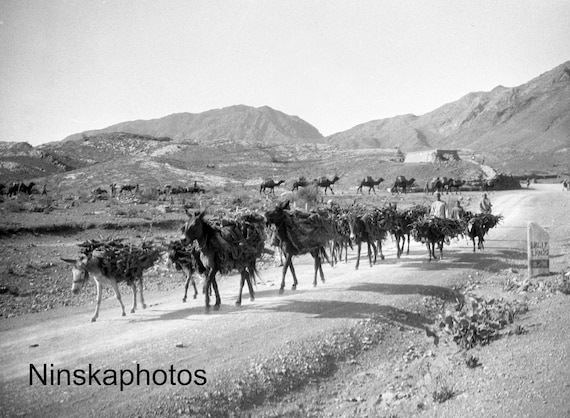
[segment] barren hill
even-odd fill
[[[184,140],[202,142],[220,139],[257,141],[258,142],[278,142],[296,140],[308,141],[321,140],[323,137],[316,128],[298,117],[289,115],[266,106],[255,108],[243,105],[238,105],[219,109],[215,109],[196,114],[190,113],[179,113],[152,120],[141,120],[125,122],[102,129],[88,131],[68,137],[64,140],[75,140],[84,136],[92,136],[99,133],[124,132],[135,134],[150,135],[156,137],[167,137],[180,141]]]
[[[499,86],[489,92],[478,92],[470,93],[456,101],[442,106],[422,116],[406,115],[363,123],[346,131],[334,134],[327,138],[330,143],[347,148],[366,148],[373,147],[386,148],[399,147],[403,151],[412,151],[431,148],[469,148],[480,152],[506,148],[537,152],[553,152],[569,146],[570,118],[570,60],[521,86],[510,88]]]
[[[35,148],[26,143],[0,145],[0,182],[41,177],[98,164],[115,162],[115,167],[127,169],[126,160],[143,158],[161,164],[165,163],[190,172],[189,176],[216,175],[227,177],[229,181],[248,181],[267,176],[290,178],[296,176],[316,177],[340,172],[356,179],[374,173],[378,177],[384,171],[406,173],[410,165],[401,165],[401,151],[406,152],[433,148],[462,149],[464,155],[479,157],[501,172],[517,175],[570,175],[570,61],[518,87],[509,88],[500,86],[488,92],[474,92],[421,116],[405,115],[367,122],[348,130],[324,138],[314,126],[296,116],[292,116],[265,106],[257,108],[240,105],[198,113],[179,113],[152,120],[137,120],[72,135],[64,140],[41,145]],[[371,161],[400,164],[394,170],[379,166]],[[363,157],[370,157],[369,164],[363,164]],[[153,178],[161,177],[156,173],[147,173]]]

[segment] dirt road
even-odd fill
[[[90,366],[94,369],[121,371],[138,367],[151,371],[162,370],[203,370],[207,380],[223,377],[226,369],[246,361],[253,356],[266,353],[291,341],[300,340],[316,333],[346,325],[371,313],[391,314],[409,299],[424,296],[453,297],[447,284],[451,279],[469,274],[482,266],[489,271],[515,265],[524,270],[525,260],[520,258],[526,244],[526,225],[529,220],[537,221],[551,233],[551,254],[567,251],[567,229],[556,228],[562,215],[568,224],[570,193],[562,193],[558,185],[534,185],[533,189],[491,194],[495,212],[504,214],[504,222],[490,233],[484,253],[473,254],[470,245],[463,239],[444,248],[444,260],[428,263],[426,249],[414,242],[410,254],[397,261],[392,243],[387,246],[386,259],[372,268],[362,259],[359,271],[354,270],[354,253],[347,264],[341,263],[334,267],[324,266],[327,283],[312,287],[312,259],[301,257],[296,264],[300,284],[297,291],[286,290],[284,295],[278,295],[280,268],[275,267],[262,271],[263,284],[258,284],[255,302],[245,300],[241,307],[232,306],[237,292],[238,276],[229,276],[221,282],[222,306],[220,311],[205,314],[202,298],[182,304],[182,290],[168,294],[152,293],[146,295],[148,308],[122,318],[115,299],[104,300],[98,321],[90,323],[93,305],[80,308],[61,308],[49,312],[4,320],[0,324],[0,373],[2,416],[136,416],[153,407],[159,400],[181,393],[204,391],[209,384],[128,385],[121,391],[119,387],[94,384],[43,384],[30,368],[53,370],[87,371]],[[130,294],[123,297],[130,309]],[[291,280],[288,276],[286,289],[290,288]]]

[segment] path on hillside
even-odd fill
[[[472,160],[466,159],[464,161],[470,162],[473,164],[478,165],[485,174],[486,179],[489,180],[493,178],[497,175],[497,172],[490,166],[484,164],[476,160]]]
[[[525,249],[524,228],[528,220],[534,220],[549,228],[556,239],[554,205],[561,205],[559,189],[546,185],[526,191],[498,192],[491,195],[496,212],[506,216],[502,225],[490,233],[485,253],[472,253],[470,244],[461,240],[444,249],[444,260],[428,264],[425,246],[413,243],[411,254],[397,261],[392,245],[386,253],[386,260],[370,268],[363,259],[359,271],[354,270],[354,253],[347,264],[340,264],[333,268],[325,266],[326,283],[312,289],[312,261],[308,256],[297,259],[296,264],[300,284],[297,291],[288,290],[280,296],[277,291],[280,274],[280,268],[271,268],[261,273],[266,285],[259,285],[254,304],[245,300],[241,308],[234,307],[238,278],[232,275],[222,281],[222,309],[205,315],[202,298],[185,304],[181,303],[182,291],[170,294],[147,294],[148,309],[120,318],[116,300],[111,299],[104,302],[98,322],[89,323],[94,305],[11,319],[0,323],[0,403],[6,407],[0,414],[8,416],[16,411],[38,416],[104,416],[116,414],[136,415],[161,397],[172,396],[177,392],[202,391],[198,386],[131,386],[121,392],[115,387],[84,386],[30,385],[30,366],[75,370],[86,370],[90,364],[94,368],[118,370],[132,368],[137,364],[146,369],[205,369],[209,378],[223,376],[226,368],[242,363],[252,356],[268,353],[290,341],[300,340],[321,331],[346,325],[373,312],[392,317],[398,314],[398,306],[417,296],[452,296],[444,284],[448,277],[492,265],[500,266],[497,256],[505,257]],[[544,207],[543,201],[554,202]],[[537,204],[541,205],[542,211],[536,211]],[[288,275],[287,289],[292,281]],[[418,328],[428,324],[417,323]]]

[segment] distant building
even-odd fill
[[[410,152],[406,154],[404,162],[407,163],[433,163],[445,161],[454,161],[460,160],[457,150],[446,150],[434,149],[424,151]]]

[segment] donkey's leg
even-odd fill
[[[407,253],[405,254],[409,255],[410,247],[410,235],[408,232],[407,237]]]
[[[203,292],[205,296],[205,306],[206,310],[209,310],[210,306],[210,291],[212,287],[212,279],[211,272],[208,272],[206,275],[203,287]]]
[[[214,276],[211,283],[214,291],[216,300],[213,308],[214,310],[218,310],[220,309],[221,301],[220,295],[219,293],[216,279],[214,274]]]
[[[292,290],[296,290],[297,284],[298,286],[298,281],[296,275],[296,274],[293,263],[292,262],[292,258],[290,261],[290,270],[292,274],[293,278],[293,281]]]
[[[192,283],[194,290],[194,294],[193,298],[196,299],[197,297],[197,290],[195,282],[193,278],[192,270],[185,268],[183,270],[186,277],[185,288],[184,296],[182,301],[186,303],[189,284]]]
[[[380,255],[381,260],[384,260],[385,258],[382,251],[382,241],[380,240],[378,240],[378,251]],[[375,264],[376,262],[376,256],[375,258]]]
[[[143,287],[143,281],[142,274],[139,280],[140,296],[140,298],[143,310],[144,308],[145,310],[147,306],[144,300]]]
[[[312,251],[311,254],[313,256],[314,260],[314,275],[313,286],[316,287],[317,285],[317,277],[319,265],[319,259],[318,250],[314,251]]]
[[[236,306],[241,306],[242,294],[243,289],[245,282],[245,277],[247,273],[246,273],[245,269],[240,272],[241,277],[240,278],[240,285],[239,289],[238,298],[235,303]]]
[[[120,304],[122,311],[122,316],[126,316],[124,304],[123,304],[119,290],[118,285],[116,281],[111,281],[110,284],[115,293],[116,297]]]
[[[372,257],[371,246],[369,241],[367,241],[367,253],[369,260],[370,267],[371,266],[373,266]]]
[[[250,302],[253,302],[255,299],[255,293],[253,287],[253,283],[252,283],[255,279],[255,273],[254,275],[255,268],[251,269],[248,269],[248,271],[246,271],[246,281],[247,283],[250,296]]]
[[[289,253],[288,255],[287,253],[286,258],[282,271],[282,279],[280,288],[279,293],[280,294],[284,293],[285,281],[286,273],[288,268],[291,263],[291,259],[292,257]]]
[[[137,289],[136,282],[133,280],[130,285],[131,288],[133,293],[133,305],[131,310],[130,313],[135,313],[137,306],[137,300],[136,302],[137,294]]]
[[[319,255],[318,260],[318,268],[320,275],[322,284],[323,283],[325,283],[325,279],[322,267],[322,261]]]
[[[91,322],[95,322],[98,317],[101,302],[102,296],[102,291],[101,287],[102,287],[101,283],[97,280],[95,279],[97,294],[97,299],[96,308],[93,316],[91,320]]]
[[[358,240],[357,245],[357,259],[355,269],[357,270],[359,268],[359,264],[361,251],[361,240]]]

